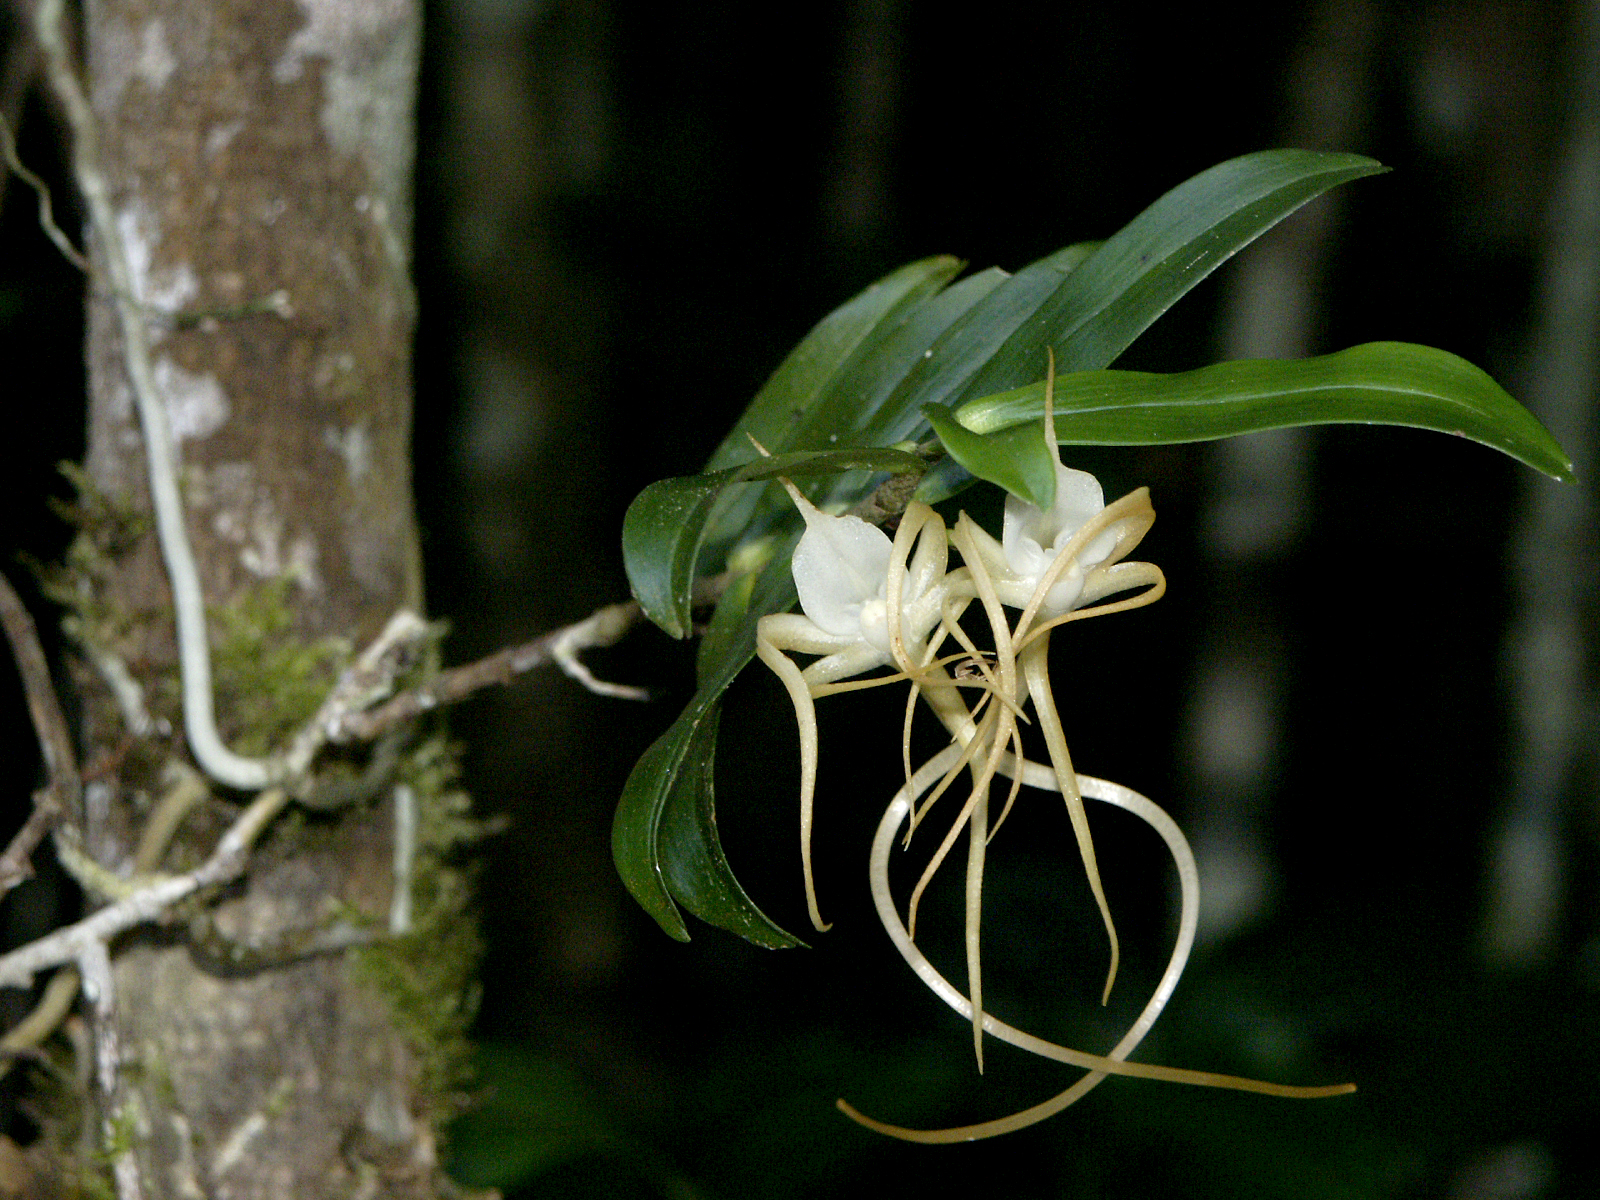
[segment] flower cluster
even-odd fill
[[[872,888],[879,915],[900,952],[929,987],[970,1020],[980,1072],[984,1033],[1091,1072],[1066,1092],[1030,1110],[980,1125],[928,1131],[885,1125],[839,1102],[846,1113],[867,1126],[908,1140],[944,1142],[986,1137],[1037,1122],[1073,1102],[1108,1074],[1124,1074],[1298,1096],[1333,1094],[1350,1088],[1295,1088],[1124,1061],[1159,1014],[1187,960],[1198,912],[1197,872],[1184,836],[1161,809],[1131,790],[1075,773],[1051,688],[1048,665],[1050,633],[1064,623],[1152,603],[1166,590],[1164,576],[1154,564],[1126,560],[1155,520],[1147,489],[1141,488],[1107,506],[1096,478],[1056,463],[1056,501],[1049,512],[1010,496],[998,541],[963,512],[952,529],[928,506],[914,502],[905,510],[894,538],[856,517],[824,514],[784,480],[807,525],[793,556],[793,573],[803,613],[767,616],[758,625],[757,654],[782,680],[794,705],[801,745],[800,834],[806,897],[812,922],[822,930],[810,855],[818,749],[814,700],[837,692],[906,681],[911,685],[901,743],[907,781],[884,815],[872,856]],[[1160,832],[1176,862],[1184,895],[1179,939],[1156,991],[1125,1039],[1106,1056],[1089,1055],[1034,1038],[984,1013],[980,947],[983,874],[987,847],[1024,785],[1062,794],[1081,859],[1111,943],[1105,997],[1114,982],[1120,952],[1083,803],[1085,795],[1131,810]],[[917,907],[924,890],[964,833],[967,847],[965,929],[968,990],[961,995],[913,945]],[[912,892],[904,922],[889,891],[888,860],[904,825],[904,845],[938,799],[964,774],[970,778],[969,793]],[[914,770],[910,758],[910,730],[918,701],[925,702],[951,738],[948,747]],[[1048,750],[1049,766],[1026,760],[1019,728],[1030,705]],[[981,607],[993,648],[981,648],[960,622],[973,603]],[[991,786],[998,778],[1010,779],[1009,791],[997,818],[991,821]],[[803,669],[788,656],[793,653],[818,656]],[[952,547],[963,565],[949,569]]]

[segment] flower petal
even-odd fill
[[[793,555],[792,571],[803,612],[819,627],[830,634],[849,636],[860,634],[862,603],[884,597],[893,544],[882,530],[854,516],[834,517],[808,506],[803,512],[808,526]]]

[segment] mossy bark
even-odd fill
[[[210,606],[247,606],[266,580],[289,612],[286,634],[311,645],[333,636],[361,646],[398,607],[420,605],[421,589],[409,470],[410,352],[415,306],[408,273],[414,94],[420,25],[418,0],[88,0],[85,61],[105,172],[144,304],[188,317],[153,324],[153,360],[175,432],[189,525]],[[360,955],[328,954],[265,970],[218,974],[170,928],[116,946],[117,1015],[124,1057],[122,1108],[147,1197],[283,1198],[436,1195],[435,1131],[447,1105],[433,1051]],[[391,907],[391,823],[383,794],[365,805],[292,821],[268,838],[243,885],[216,906],[216,928],[248,944],[261,945],[334,916],[380,921]],[[126,751],[121,723],[87,663],[81,668],[88,757],[122,764],[90,789],[87,835],[90,852],[112,869],[129,863],[164,753],[183,754],[180,734]],[[121,616],[112,646],[144,688],[152,712],[179,730],[169,592],[152,533],[109,560],[97,602]],[[141,435],[108,297],[91,296],[89,473],[97,488],[147,510]],[[237,796],[217,795],[172,846],[169,869],[213,840]],[[224,737],[248,740],[261,714],[222,710]],[[460,1009],[464,970],[440,983]]]

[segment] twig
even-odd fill
[[[581,622],[549,632],[522,645],[509,647],[474,662],[445,671],[427,683],[401,693],[379,707],[365,712],[351,711],[327,728],[328,739],[336,744],[373,738],[391,727],[440,706],[454,703],[488,686],[506,684],[522,673],[554,662],[569,675],[602,694],[644,699],[645,691],[595,680],[577,659],[577,651],[613,645],[643,618],[638,602],[630,601],[602,608]]]
[[[36,192],[38,203],[38,220],[41,228],[65,258],[74,266],[86,273],[90,270],[87,259],[73,244],[54,219],[51,193],[45,181],[22,163],[18,155],[15,139],[4,113],[0,111],[0,158],[8,168]]]
[[[417,802],[415,791],[409,784],[401,783],[394,788],[393,889],[389,918],[389,931],[392,936],[399,937],[409,933],[411,928],[411,892],[416,842]]]
[[[393,616],[378,637],[343,674],[310,722],[297,735],[284,759],[291,777],[298,777],[306,771],[318,751],[329,742],[340,742],[340,733],[351,719],[391,694],[396,677],[409,653],[429,636],[429,626],[415,614],[404,609]]]
[[[203,888],[229,882],[242,872],[250,846],[288,801],[288,794],[280,787],[260,793],[221,838],[209,859],[196,870],[182,875],[166,877],[74,923],[0,957],[0,986],[29,987],[35,972],[65,963],[79,961],[91,943],[105,944],[124,931],[158,917],[177,902]]]
[[[34,622],[9,582],[0,574],[0,622],[11,645],[48,776],[47,784],[35,793],[33,811],[0,858],[0,896],[32,874],[31,855],[44,835],[78,804],[82,786],[76,756]]]
[[[4,576],[0,574],[0,620],[11,646],[23,683],[29,709],[52,786],[73,793],[80,785],[75,750],[58,700],[35,624],[15,591]]]
[[[399,694],[381,706],[364,712],[353,710],[327,729],[327,740],[335,744],[371,739],[393,726],[441,706],[455,703],[488,686],[509,684],[516,676],[552,662],[590,691],[610,697],[640,700],[649,698],[646,689],[597,680],[578,657],[580,651],[614,645],[644,617],[636,600],[602,607],[587,618],[517,646],[505,648],[475,662],[442,672],[429,682]],[[894,476],[851,510],[877,525],[901,515],[917,484],[916,476]],[[725,574],[695,581],[694,604],[715,603],[731,580]]]
[[[32,812],[0,857],[0,895],[34,875],[31,856],[41,840],[60,819],[61,811],[50,789],[46,788],[34,792]]]
[[[117,1083],[120,1066],[120,1052],[116,1027],[114,976],[109,952],[104,941],[94,940],[82,944],[77,955],[78,972],[81,976],[84,995],[91,1005],[97,1081],[104,1100],[104,1140],[106,1151],[112,1155],[112,1169],[118,1200],[141,1200],[142,1188],[137,1160],[130,1147],[117,1148],[120,1139],[117,1133]]]

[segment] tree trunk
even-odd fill
[[[190,315],[151,323],[152,364],[171,419],[191,537],[211,610],[222,735],[243,752],[273,750],[331,674],[336,639],[359,649],[398,607],[419,607],[421,588],[409,474],[410,356],[414,308],[409,272],[413,115],[420,22],[417,0],[88,0],[85,79],[99,128],[100,158],[140,299],[150,312]],[[331,926],[372,928],[388,917],[393,886],[389,785],[334,813],[290,813],[257,849],[247,879],[214,904],[209,952],[169,928],[128,938],[114,949],[122,1072],[112,1119],[130,1140],[146,1197],[427,1196],[438,1190],[434,1130],[447,1113],[455,1072],[447,1044],[465,1028],[472,935],[455,936],[456,959],[429,963],[419,944],[425,921],[459,915],[460,889],[433,878],[431,907],[411,938],[309,957],[264,953]],[[180,731],[171,601],[154,533],[119,538],[100,533],[99,556],[75,561],[93,599],[77,615],[87,641],[120,657],[143,687],[151,716]],[[124,720],[87,662],[80,668],[88,760],[118,764],[88,789],[85,833],[91,854],[107,867],[128,871],[168,755],[182,757],[181,733],[125,741]],[[90,481],[116,508],[149,512],[142,439],[112,302],[100,286],[90,298]],[[219,790],[182,825],[162,864],[169,870],[194,866],[245,797]],[[390,776],[418,782],[425,814],[449,807],[447,754],[434,745],[406,750]]]

